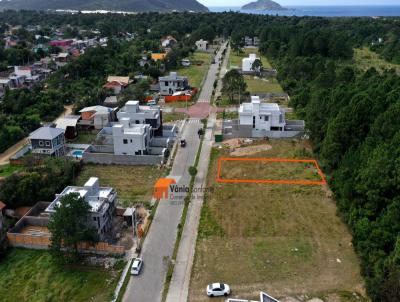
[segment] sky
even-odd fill
[[[400,5],[400,0],[328,0],[324,1],[318,0],[273,0],[284,6],[287,5]],[[251,2],[256,0],[197,0],[201,3],[207,6],[241,6],[247,3]]]

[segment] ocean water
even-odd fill
[[[379,17],[400,16],[400,5],[396,6],[383,6],[377,5],[375,6],[286,6],[287,10],[279,11],[272,11],[242,10],[238,7],[209,7],[210,11],[215,12],[233,11],[238,12],[256,14],[263,14],[285,16],[310,16],[333,17],[360,17],[364,16],[373,17]]]

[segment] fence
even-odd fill
[[[84,163],[110,164],[131,165],[152,165],[164,163],[166,159],[161,155],[117,155],[106,153],[95,153],[85,152],[82,158]]]
[[[11,233],[7,233],[7,238],[10,246],[16,247],[20,247],[32,249],[48,249],[51,243],[50,238],[52,237],[49,235],[44,235],[38,236],[26,234],[16,233]],[[106,254],[123,255],[125,252],[125,246],[112,245],[105,242],[100,242],[95,245],[91,245],[85,242],[78,245],[79,252],[87,253]]]

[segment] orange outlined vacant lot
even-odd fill
[[[216,181],[222,183],[259,183],[282,184],[289,184],[312,185],[322,185],[326,184],[326,180],[324,175],[315,159],[298,159],[276,158],[245,158],[223,157],[218,158],[218,169]],[[288,163],[306,163],[315,165],[317,172],[321,179],[320,181],[305,180],[273,179],[239,179],[221,178],[221,172],[222,166],[224,161],[237,161],[244,162],[242,161],[256,162],[254,161],[263,162]]]

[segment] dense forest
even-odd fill
[[[400,301],[400,184],[399,180],[400,166],[399,158],[400,152],[400,78],[392,69],[379,74],[374,68],[364,72],[354,65],[353,48],[368,46],[383,58],[394,63],[400,63],[400,19],[288,17],[248,15],[236,13],[206,14],[175,13],[171,14],[105,15],[67,15],[26,12],[11,12],[0,13],[0,23],[15,25],[40,24],[48,28],[68,25],[72,28],[97,29],[104,35],[112,38],[107,48],[94,48],[69,65],[54,74],[49,80],[46,92],[19,92],[14,95],[6,95],[6,101],[0,107],[3,113],[0,119],[0,133],[6,129],[14,135],[21,136],[15,127],[31,128],[52,111],[56,111],[62,103],[77,103],[78,107],[102,101],[105,93],[101,88],[107,74],[114,73],[129,75],[138,72],[157,77],[160,72],[159,66],[155,64],[144,69],[137,64],[137,59],[144,51],[158,51],[160,37],[169,34],[175,36],[182,45],[168,57],[165,63],[167,68],[173,68],[183,56],[190,52],[193,41],[199,38],[212,39],[216,36],[231,37],[232,46],[238,48],[242,47],[242,37],[256,35],[261,38],[261,50],[278,70],[279,80],[291,97],[291,103],[299,117],[304,118],[317,156],[329,178],[329,183],[336,197],[339,214],[348,225],[353,235],[354,246],[361,260],[362,271],[370,297],[375,301],[389,302]],[[137,33],[138,38],[130,42],[118,39],[120,33],[125,31]],[[34,102],[45,107],[38,110],[24,93],[34,98]],[[23,118],[16,113],[23,107],[27,115]],[[11,123],[2,124],[6,119],[12,119]],[[50,110],[45,106],[55,106]]]

